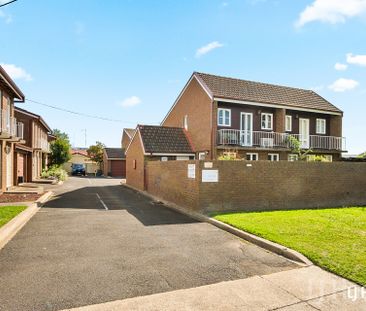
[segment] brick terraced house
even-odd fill
[[[41,116],[34,113],[18,107],[14,107],[14,115],[22,126],[23,130],[22,140],[15,144],[14,155],[14,184],[25,182],[30,182],[39,179],[43,169],[47,167],[50,150],[50,146],[49,142],[54,139],[51,129]]]
[[[309,161],[316,155],[320,155],[328,161],[339,160],[345,148],[345,140],[342,136],[342,122],[343,112],[313,91],[231,78],[202,73],[194,72],[161,124],[165,127],[177,127],[185,129],[188,133],[198,159],[216,159],[221,155],[229,153],[239,158],[250,160],[269,160],[273,161],[286,160],[297,160],[297,155],[291,153],[289,138],[290,135],[296,138],[304,149],[311,149],[309,156]]]
[[[0,114],[0,172],[1,176],[0,181],[1,185],[0,188],[0,192],[4,192],[10,187],[14,185],[14,144],[21,141],[23,139],[24,131],[24,127],[22,123],[17,121],[14,114],[14,102],[24,102],[25,98],[24,95],[21,91],[1,66],[0,67],[0,105],[1,107]]]
[[[146,161],[158,161],[181,160],[189,160],[195,158],[195,152],[187,132],[184,128],[180,127],[150,126],[151,125],[138,125],[130,142],[126,150],[126,183],[134,187],[143,190],[145,189],[145,165]]]

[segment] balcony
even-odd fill
[[[217,142],[218,146],[247,147],[254,147],[268,149],[276,148],[279,149],[291,149],[291,143],[289,139],[290,136],[294,137],[299,140],[302,148],[304,149],[325,150],[342,151],[346,150],[346,139],[343,137],[312,135],[306,135],[273,132],[253,131],[249,131],[229,129],[218,130]]]
[[[18,141],[24,137],[24,124],[17,122],[16,118],[10,116],[10,115],[9,111],[5,110],[0,110],[0,138],[13,140],[14,141]]]

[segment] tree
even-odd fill
[[[69,138],[67,134],[57,129],[56,129],[54,130],[53,131],[53,135],[57,137],[56,138],[55,140],[51,142],[50,147],[51,154],[50,155],[50,161],[52,165],[56,165],[59,166],[65,163],[70,160],[71,157],[70,152],[71,146],[69,140]]]
[[[103,161],[103,150],[106,146],[102,143],[98,141],[97,140],[95,145],[91,145],[87,150],[88,155],[91,160],[99,164],[100,165]]]
[[[306,150],[305,151],[302,147],[301,149],[301,143],[295,136],[289,135],[287,138],[287,142],[289,145],[291,149],[292,153],[293,153],[297,154],[300,160],[305,160],[307,155],[313,151],[310,148]]]

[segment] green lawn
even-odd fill
[[[361,284],[366,285],[366,207],[352,207],[348,208],[327,209],[309,210],[279,211],[269,212],[231,213],[215,215],[214,218],[221,221],[256,235],[283,245],[298,251],[306,256],[316,264],[328,270]]]
[[[2,227],[4,225],[28,207],[26,206],[0,206],[0,227]]]

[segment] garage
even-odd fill
[[[120,148],[104,148],[103,157],[103,176],[118,177],[125,178],[126,176],[126,162],[124,149]]]

